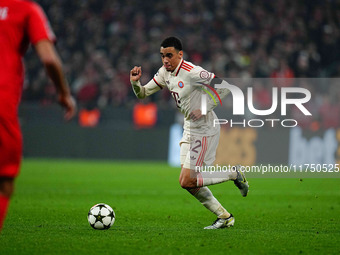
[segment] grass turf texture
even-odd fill
[[[203,230],[204,226],[211,224],[215,217],[178,185],[179,169],[169,167],[164,163],[39,160],[26,159],[23,164],[21,174],[17,180],[16,191],[11,203],[7,219],[0,237],[0,254],[192,254],[321,254],[338,254],[340,247],[340,179],[250,179],[251,188],[248,198],[243,198],[232,182],[211,186],[213,193],[228,210],[234,214],[236,220],[234,228],[217,230]],[[92,229],[87,221],[87,213],[91,206],[102,201],[112,206],[116,213],[116,221],[111,229],[102,231]]]

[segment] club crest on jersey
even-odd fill
[[[211,77],[211,73],[210,76],[208,72],[203,70],[203,71],[200,72],[200,78],[205,80],[209,80]]]
[[[179,81],[178,84],[179,87],[182,88],[184,87],[184,83],[181,81]]]

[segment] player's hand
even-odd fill
[[[139,67],[135,66],[130,72],[130,81],[137,81],[141,78],[142,72],[140,65]]]
[[[194,121],[197,121],[198,120],[203,116],[200,109],[199,109],[192,111],[189,115],[190,119]]]
[[[58,100],[59,104],[65,109],[64,119],[68,121],[74,117],[76,113],[76,104],[74,98],[70,95],[59,95]]]

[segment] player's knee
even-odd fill
[[[189,178],[180,178],[179,182],[182,188],[185,189],[195,188],[197,186],[193,179]]]
[[[14,179],[12,178],[0,178],[0,194],[3,196],[10,198],[12,196],[14,189]]]

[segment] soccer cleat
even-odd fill
[[[235,180],[234,179],[234,184],[238,187],[240,191],[242,196],[245,197],[247,196],[249,188],[249,185],[245,177],[244,171],[240,170],[242,169],[242,166],[240,165],[239,165],[235,166],[235,167],[237,174],[237,176]]]
[[[206,227],[203,229],[216,229],[232,227],[234,224],[235,220],[232,214],[231,214],[229,218],[217,218],[212,225]]]

